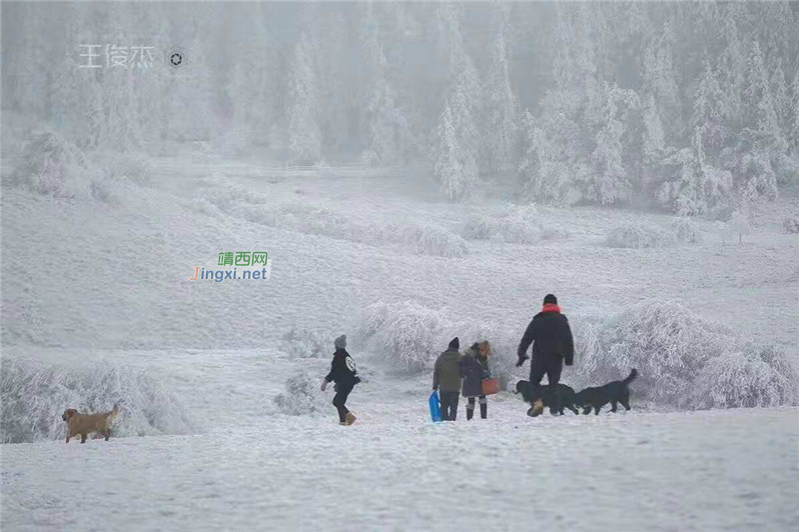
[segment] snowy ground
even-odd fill
[[[55,442],[3,446],[2,519],[3,530],[201,530],[220,529],[309,530],[506,530],[531,529],[570,530],[791,530],[799,526],[797,475],[799,471],[797,409],[718,411],[695,413],[633,413],[616,415],[527,418],[516,398],[503,397],[490,403],[491,419],[433,425],[424,419],[423,398],[367,404],[373,392],[355,393],[351,402],[362,418],[351,428],[338,427],[328,418],[261,418],[241,427],[214,428],[217,416],[202,419],[210,432],[201,435],[93,440],[84,445]]]
[[[673,300],[758,342],[777,341],[795,354],[799,340],[799,240],[780,231],[781,219],[795,211],[799,201],[790,195],[756,212],[757,225],[741,244],[724,244],[711,223],[699,222],[705,241],[656,249],[610,249],[603,244],[608,230],[631,219],[667,228],[673,217],[602,209],[537,209],[535,218],[553,236],[528,244],[467,240],[467,255],[450,257],[418,253],[398,236],[421,227],[450,236],[433,245],[456,250],[468,217],[508,207],[492,197],[465,205],[430,202],[430,193],[391,176],[333,169],[290,173],[255,165],[210,163],[168,158],[155,162],[150,186],[113,182],[110,201],[63,201],[4,186],[2,197],[3,359],[74,369],[104,361],[155,376],[189,409],[198,426],[197,434],[119,438],[81,444],[50,440],[1,446],[3,530],[225,529],[504,530],[527,529],[786,530],[798,527],[799,409],[789,408],[667,413],[634,400],[631,414],[529,419],[517,397],[505,394],[491,400],[489,420],[433,425],[427,415],[428,376],[402,378],[385,373],[355,341],[351,347],[364,379],[350,402],[360,421],[350,429],[337,426],[328,392],[321,414],[296,417],[280,415],[272,399],[298,369],[321,379],[330,360],[294,358],[282,351],[280,337],[291,328],[308,328],[333,336],[353,330],[364,307],[379,300],[393,305],[412,300],[435,310],[444,307],[452,319],[472,319],[522,331],[545,293],[555,291],[575,326],[645,299]],[[267,249],[274,264],[267,282],[190,282],[196,266],[215,269],[218,252]],[[69,406],[45,394],[30,400],[58,412]]]

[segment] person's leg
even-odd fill
[[[481,419],[487,419],[487,399],[485,395],[479,397]]]
[[[473,418],[475,406],[475,398],[473,397],[469,397],[468,400],[466,407],[466,416],[467,420],[471,420]]]
[[[345,405],[348,396],[352,389],[352,387],[346,386],[339,386],[333,400],[333,405],[337,408],[339,417],[340,419],[340,423],[346,423],[346,417],[349,412]]]
[[[453,392],[452,399],[451,398],[452,404],[451,417],[451,421],[456,421],[457,415],[460,393],[458,392]]]
[[[559,359],[551,361],[547,369],[547,373],[548,383],[552,392],[552,403],[550,406],[550,412],[554,415],[561,412],[561,398],[560,390],[558,385],[562,371],[562,361]]]
[[[545,361],[534,356],[531,361],[530,376],[531,402],[532,406],[527,412],[531,417],[535,417],[539,415],[543,412],[542,392],[540,383],[547,369]]]
[[[451,392],[440,391],[439,394],[441,406],[441,411],[442,421],[446,421],[450,420],[450,410],[451,396]]]

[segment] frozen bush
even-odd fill
[[[462,257],[468,254],[468,248],[466,243],[463,238],[440,227],[432,225],[427,225],[421,226],[416,224],[404,227],[401,233],[404,241],[415,254],[445,257]]]
[[[643,224],[627,222],[613,229],[608,235],[606,241],[607,246],[613,248],[649,248],[666,247],[672,245],[675,240],[674,235],[657,227]]]
[[[34,136],[27,145],[21,157],[21,162],[12,174],[9,181],[12,185],[26,188],[38,194],[70,199],[87,199],[93,197],[95,192],[104,192],[98,187],[92,188],[92,184],[99,182],[99,172],[78,147],[68,142],[55,132],[44,132]]]
[[[188,207],[194,212],[214,217],[222,216],[222,213],[217,206],[203,198],[195,198],[188,203]]]
[[[370,324],[360,329],[371,351],[392,370],[403,373],[417,373],[430,370],[436,355],[446,347],[447,340],[442,344],[443,332],[447,324],[439,311],[430,309],[413,302],[406,302],[395,306],[373,305],[368,308],[361,322]],[[375,330],[372,334],[364,334],[364,331]]]
[[[262,205],[267,201],[265,196],[233,183],[225,176],[218,172],[214,172],[211,177],[203,180],[204,186],[198,195],[198,199],[203,199],[213,204],[221,210],[225,212],[231,212],[243,205]]]
[[[537,212],[534,206],[508,206],[493,214],[473,214],[468,217],[461,230],[461,234],[465,238],[475,240],[490,240],[500,242],[523,244],[532,244],[541,240],[541,227],[535,219]]]
[[[91,367],[54,366],[38,367],[3,357],[0,390],[2,396],[2,414],[0,418],[3,443],[13,443],[60,439],[66,435],[61,416],[66,408],[71,407],[83,413],[107,412],[117,403],[122,413],[114,425],[114,435],[118,437],[192,433],[197,425],[179,398],[160,380],[155,372],[145,372],[124,366],[104,363]]]
[[[476,215],[470,215],[467,219],[461,231],[463,238],[470,240],[489,240],[495,232],[493,225],[489,219],[484,216]]]
[[[702,241],[702,234],[691,220],[687,218],[680,218],[673,222],[671,228],[676,237],[677,241],[684,243],[698,243]]]
[[[581,324],[575,330],[576,364],[580,385],[595,386],[625,377],[633,367],[639,370],[639,378],[631,385],[637,396],[665,405],[681,408],[707,408],[713,406],[747,406],[751,404],[795,404],[799,380],[785,353],[774,346],[757,346],[745,343],[726,327],[700,318],[678,304],[666,302],[651,301],[636,305],[617,315],[603,320]]]
[[[276,405],[282,413],[295,416],[317,414],[329,408],[328,402],[319,389],[321,380],[313,378],[305,373],[297,373],[286,380],[286,392],[277,395],[273,398]]]
[[[697,377],[692,396],[692,407],[697,408],[769,407],[785,405],[796,405],[799,398],[799,377],[791,365],[784,350],[774,345],[757,346],[750,343],[730,350],[708,361]]]
[[[786,233],[791,234],[799,234],[799,218],[792,218],[788,217],[783,222],[783,227]]]
[[[332,336],[321,331],[301,328],[292,328],[281,337],[281,350],[287,354],[290,358],[317,358],[324,357],[331,354],[334,350]]]

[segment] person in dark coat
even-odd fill
[[[543,406],[540,382],[546,373],[551,389],[555,390],[554,405],[550,405],[550,412],[559,412],[560,398],[558,394],[558,386],[552,386],[558,384],[564,361],[567,366],[572,366],[574,353],[573,339],[568,320],[565,315],[561,314],[556,297],[552,293],[545,296],[542,311],[535,315],[525,331],[518,348],[518,358],[517,367],[522,365],[528,357],[526,352],[531,343],[533,343],[530,377],[533,405],[528,414],[534,417],[540,415],[543,411]]]
[[[331,372],[325,377],[321,386],[321,390],[325,392],[327,385],[331,382],[335,382],[335,388],[336,393],[333,400],[333,404],[337,409],[341,425],[351,425],[355,422],[356,418],[346,407],[346,402],[355,385],[360,382],[354,361],[346,350],[346,335],[342,335],[334,340],[334,345],[336,349],[331,365]]]
[[[457,416],[457,412],[462,376],[461,355],[458,350],[459,348],[459,338],[455,337],[449,344],[447,350],[440,354],[435,363],[433,379],[433,390],[439,390],[441,405],[442,421],[455,421]]]
[[[482,381],[490,376],[488,361],[488,352],[489,354],[488,342],[475,343],[465,350],[461,362],[461,373],[464,375],[462,395],[468,399],[466,407],[466,414],[467,420],[473,419],[474,414],[475,404],[475,400],[479,399],[481,419],[487,419],[487,400],[483,392]]]

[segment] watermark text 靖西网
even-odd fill
[[[201,267],[195,267],[194,277],[189,277],[191,281],[202,279],[214,280],[216,282],[221,282],[225,280],[246,280],[251,279],[262,280],[269,279],[271,274],[271,261],[269,261],[267,252],[220,252],[218,255],[218,266],[234,266],[233,270],[229,269],[216,270],[208,269]],[[262,264],[264,267],[259,270],[248,269],[238,270],[239,266],[252,268]]]

